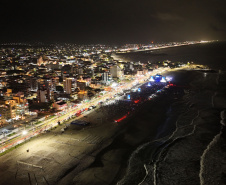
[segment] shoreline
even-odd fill
[[[121,180],[128,172],[128,160],[132,154],[144,144],[148,142],[152,142],[161,136],[168,135],[173,129],[173,120],[170,127],[167,121],[170,114],[169,110],[176,112],[170,105],[181,100],[177,95],[168,96],[163,93],[157,97],[152,101],[148,101],[141,104],[137,110],[130,116],[117,125],[113,120],[116,119],[108,111],[112,112],[110,106],[107,112],[103,107],[95,110],[88,115],[81,118],[82,119],[91,121],[91,126],[82,128],[77,126],[73,127],[71,126],[62,135],[60,130],[63,125],[39,137],[35,138],[29,142],[9,153],[1,157],[3,161],[7,161],[7,163],[0,163],[0,169],[9,169],[2,173],[3,177],[0,181],[1,183],[16,184],[28,184],[28,177],[26,173],[35,174],[39,182],[45,177],[50,184],[88,184],[92,185],[107,184],[115,184]],[[140,178],[136,180],[137,184],[141,182],[146,173],[142,160],[147,160],[149,150],[142,150],[147,152],[147,154],[143,153],[143,158],[140,162]],[[15,179],[10,178],[15,175],[15,170],[19,160],[19,170]],[[41,171],[36,167],[27,168],[30,164],[42,167],[46,172]],[[185,71],[190,72],[186,70],[182,70],[181,75],[184,75]],[[31,181],[35,183],[33,175]],[[172,74],[179,73],[173,71]],[[29,147],[30,152],[26,152]],[[162,133],[162,130],[167,131]]]
[[[213,97],[216,91],[220,92],[224,89],[217,87],[210,89],[216,83],[215,78],[220,74],[212,74],[208,73],[209,77],[203,81],[203,78],[192,83],[193,92],[191,92],[191,97],[187,99],[190,104],[188,112],[180,116],[176,123],[177,129],[175,130],[167,141],[162,141],[165,143],[154,156],[148,156],[148,161],[145,165],[146,175],[139,183],[140,185],[151,184],[179,184],[183,185],[188,184],[225,184],[225,176],[224,171],[226,165],[221,163],[215,156],[225,161],[223,157],[225,153],[225,133],[223,134],[220,122],[220,114],[222,115],[221,110],[226,108],[219,100],[225,102],[226,100],[226,96],[220,96],[221,99]],[[212,106],[211,99],[213,98],[214,104],[214,109]],[[145,150],[150,150],[150,147],[144,146]],[[199,92],[194,91],[197,87],[199,85]],[[120,184],[129,184],[127,180]],[[140,151],[139,150],[135,152],[139,155]],[[216,171],[212,171],[213,167]]]
[[[122,125],[117,125],[113,122],[114,118],[106,117],[106,114],[99,108],[90,113],[87,118],[84,117],[80,119],[90,119],[93,125],[82,130],[79,126],[74,128],[70,127],[62,135],[60,129],[65,125],[62,125],[53,130],[48,133],[43,134],[35,138],[1,157],[3,161],[11,161],[8,163],[1,163],[0,166],[3,169],[7,168],[12,173],[3,173],[4,177],[0,182],[10,184],[27,184],[27,173],[34,173],[39,180],[43,176],[43,172],[33,167],[28,171],[27,167],[31,165],[39,166],[45,170],[44,176],[47,175],[46,179],[47,179],[49,183],[70,184],[70,181],[81,171],[89,171],[89,167],[95,160],[96,155],[103,149],[107,147],[112,143],[119,131],[123,129],[123,139],[126,138],[126,144],[129,143],[128,148],[132,145],[138,146],[145,137],[141,133],[145,130],[141,130],[139,135],[141,141],[134,140],[133,136],[127,133],[128,125],[128,121],[134,117],[132,117],[120,123]],[[127,160],[123,156],[126,151],[115,150],[109,152],[117,153],[118,156],[124,158],[125,163]],[[18,164],[19,160],[19,171],[18,171],[15,179],[10,178],[15,172],[16,167]],[[134,133],[134,128],[130,128],[129,133]],[[121,164],[114,167],[117,169],[121,168]],[[50,162],[48,167],[46,165],[46,159]],[[107,164],[107,168],[111,168],[111,165]],[[109,139],[113,139],[108,142],[103,142]],[[100,122],[100,117],[105,120]],[[130,154],[134,148],[130,148]],[[93,176],[94,179],[98,182],[97,178]],[[102,133],[104,129],[107,133]],[[150,128],[154,128],[152,124]],[[113,176],[111,172],[109,176]],[[34,183],[34,178],[31,179]],[[116,175],[119,173],[115,171]],[[110,118],[113,121],[109,121]],[[30,152],[27,152],[28,148]],[[117,161],[119,159],[113,159]],[[61,164],[65,164],[62,167]],[[75,146],[75,148],[70,146]],[[152,132],[154,132],[155,128]]]
[[[175,45],[171,46],[173,45],[169,46],[168,44],[168,46],[164,46],[152,47],[148,49],[138,50],[133,49],[132,51],[132,49],[130,50],[121,51],[116,53],[117,54],[121,55],[120,54],[134,53],[139,52],[152,51],[164,49],[173,48],[181,47],[186,46],[194,45],[203,44],[202,42],[198,42],[196,43],[191,43],[187,44],[189,43],[185,44]],[[207,42],[203,42],[206,43],[210,43],[215,42],[217,41],[211,41]]]

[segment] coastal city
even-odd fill
[[[205,176],[213,171],[206,164],[211,163],[212,155],[224,151],[210,150],[213,141],[221,141],[215,135],[224,135],[224,131],[220,131],[221,124],[224,124],[225,113],[221,111],[224,106],[225,99],[221,92],[225,90],[218,87],[225,85],[224,73],[192,60],[179,61],[170,57],[170,52],[177,51],[179,56],[195,48],[203,48],[219,42],[213,41],[191,41],[187,42],[153,43],[148,45],[140,44],[129,44],[121,46],[60,44],[44,44],[40,43],[30,44],[11,43],[1,45],[0,56],[0,153],[1,159],[0,168],[3,169],[0,184],[60,184],[98,185],[103,184],[149,184],[153,182],[157,184],[166,184],[165,174],[170,178],[171,168],[183,173],[170,180],[175,183],[180,179],[180,184],[187,181],[179,178],[194,169],[196,174],[200,173],[200,181],[209,181]],[[184,167],[181,163],[181,153],[185,153],[192,157],[186,163],[188,170],[184,172]],[[198,159],[201,168],[207,171],[202,172],[194,161]],[[197,175],[188,182],[197,182],[199,179]],[[136,60],[137,54],[143,62]],[[141,56],[148,56],[146,62]],[[213,116],[217,114],[222,116],[220,123],[219,116]],[[133,56],[134,62],[127,56]],[[163,171],[158,172],[152,166]],[[193,152],[194,144],[197,149]],[[160,57],[157,61],[155,56]]]
[[[64,1],[60,0],[50,1],[28,1],[2,1],[0,6],[1,18],[0,43],[0,185],[197,185],[221,185],[226,184],[226,47],[226,18],[225,9],[226,1],[174,1],[122,0],[118,1],[90,0]]]
[[[58,45],[43,46],[31,45],[11,44],[1,45],[1,56],[0,97],[1,105],[0,103],[1,149],[2,152],[22,142],[26,139],[48,130],[70,118],[79,117],[83,111],[88,111],[105,102],[117,98],[116,95],[125,95],[124,90],[129,89],[136,85],[137,83],[141,83],[150,78],[150,74],[159,70],[176,68],[180,66],[180,63],[172,63],[169,61],[163,61],[156,63],[151,63],[143,64],[139,62],[125,62],[116,60],[112,57],[112,53],[148,51],[149,50],[203,43],[203,41],[196,42],[173,43],[142,45],[126,45],[122,47],[113,47],[102,45],[98,45],[78,46],[66,44],[62,46]],[[129,95],[124,98],[130,98]]]

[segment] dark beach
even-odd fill
[[[216,135],[220,133],[221,126],[220,121],[220,113],[222,110],[222,105],[218,105],[225,99],[217,95],[214,97],[215,107],[212,107],[212,96],[218,88],[216,81],[217,73],[208,73],[204,78],[204,72],[200,71],[180,71],[171,73],[174,77],[176,86],[165,90],[153,99],[141,102],[132,113],[125,119],[118,123],[113,121],[124,114],[122,110],[126,109],[127,103],[120,105],[120,109],[116,110],[117,106],[110,105],[101,107],[88,114],[81,119],[87,120],[91,122],[90,126],[82,128],[77,126],[71,127],[62,134],[60,130],[62,126],[31,140],[20,147],[1,157],[2,162],[0,165],[2,172],[1,184],[29,184],[29,177],[31,182],[35,183],[36,181],[41,184],[75,184],[118,184],[138,184],[141,182],[150,184],[156,181],[157,184],[167,184],[175,175],[182,176],[184,180],[176,184],[184,184],[189,178],[193,184],[199,183],[200,162],[200,158],[207,147]],[[183,171],[187,174],[179,174],[174,170],[178,169],[183,172],[180,168],[184,168],[184,162],[187,162],[187,169],[191,168],[196,175]],[[192,153],[195,141],[200,152]],[[157,164],[157,174],[152,173],[153,164]],[[148,170],[148,174],[145,178],[146,172],[144,164]],[[163,173],[165,178],[160,177]],[[173,132],[176,128],[177,123],[177,130]],[[192,156],[191,160],[188,156]],[[204,164],[201,168],[205,168]],[[221,101],[216,99],[221,98]],[[174,175],[170,174],[171,171]]]
[[[5,161],[0,164],[1,169],[8,169],[1,172],[3,176],[0,181],[1,184],[29,184],[29,178],[31,182],[45,183],[46,179],[49,184],[99,184],[107,182],[112,184],[116,184],[118,180],[122,178],[126,171],[129,157],[132,153],[139,145],[154,139],[165,134],[160,130],[161,126],[167,118],[167,113],[170,106],[175,100],[180,98],[182,94],[167,96],[164,91],[154,99],[140,102],[135,109],[126,119],[116,124],[114,121],[125,114],[130,104],[126,101],[120,101],[114,105],[103,106],[80,118],[92,123],[88,127],[70,126],[62,135],[60,130],[64,125],[61,126],[35,138],[5,155],[1,157],[1,161]],[[167,135],[173,131],[175,126],[170,124]],[[171,90],[167,90],[169,94]]]

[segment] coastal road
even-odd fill
[[[140,76],[136,76],[136,78],[128,83],[124,83],[110,91],[106,92],[104,95],[97,97],[99,98],[94,98],[90,101],[85,103],[80,104],[79,106],[74,108],[70,108],[64,111],[64,113],[53,118],[46,120],[42,123],[38,125],[34,125],[31,127],[25,130],[20,131],[20,133],[16,133],[14,138],[10,138],[2,142],[0,146],[0,153],[1,153],[29,139],[30,138],[35,136],[58,125],[58,121],[62,122],[69,119],[70,118],[77,113],[82,110],[88,109],[91,106],[97,106],[100,102],[104,102],[108,99],[114,99],[114,96],[123,91],[123,90],[132,89],[135,85],[144,83],[145,82],[149,79],[151,75],[155,75],[157,73],[162,73],[166,71],[166,69],[159,69],[155,70],[147,75]],[[167,71],[171,71],[176,69],[167,69]],[[79,117],[75,118],[79,120]],[[185,67],[181,67],[180,69],[184,68]]]

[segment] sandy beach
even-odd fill
[[[190,84],[190,91],[185,94],[182,100],[184,105],[180,108],[185,108],[179,116],[175,123],[176,125],[176,129],[168,138],[164,138],[156,143],[159,147],[154,152],[150,145],[154,143],[148,143],[142,146],[136,151],[137,156],[133,158],[142,159],[143,151],[149,152],[149,160],[143,161],[146,175],[138,184],[146,185],[147,184],[175,184],[180,185],[201,184],[205,185],[226,184],[224,171],[226,167],[225,162],[225,125],[223,125],[225,118],[225,105],[226,97],[222,95],[225,90],[225,74],[201,71],[192,75],[199,75]],[[129,184],[129,180],[131,177],[130,173],[118,184]],[[140,166],[134,165],[138,168]],[[134,160],[132,157],[131,161]]]
[[[201,80],[191,82],[189,91],[185,93],[180,84],[188,85],[189,81],[186,75],[193,71],[181,71],[170,74],[172,75],[178,74],[175,80],[178,86],[163,92],[154,99],[150,101],[145,101],[138,105],[135,111],[124,120],[118,123],[113,122],[125,113],[129,104],[126,102],[116,105],[102,106],[81,118],[92,123],[87,127],[71,126],[62,134],[60,129],[65,126],[64,124],[35,138],[1,157],[1,161],[0,165],[1,175],[0,184],[7,184],[11,185],[22,184],[58,184],[62,185],[77,184],[75,185],[126,184],[167,184],[197,184],[200,179],[200,174],[206,180],[205,176],[210,173],[206,167],[206,161],[202,165],[203,172],[200,173],[200,157],[209,162],[207,159],[214,148],[209,149],[209,152],[203,153],[221,129],[219,113],[222,109],[221,101],[217,100],[220,96],[220,91],[216,82],[216,78],[209,76],[206,84]],[[214,86],[219,91],[212,101],[212,97],[215,91],[211,90]],[[198,78],[204,72],[193,72]],[[196,153],[192,152],[194,148],[194,142]],[[215,103],[213,108],[212,104],[213,100]],[[184,76],[182,81],[180,77]],[[217,76],[216,72],[213,75]]]
[[[173,99],[166,96],[162,95],[153,101],[145,102],[138,106],[135,112],[126,119],[119,123],[115,123],[114,120],[121,116],[126,109],[127,102],[123,103],[118,110],[116,105],[105,107],[103,106],[80,118],[92,123],[88,127],[71,126],[62,134],[60,130],[64,125],[58,127],[50,131],[35,138],[1,157],[0,169],[6,169],[1,171],[2,177],[0,181],[1,184],[28,184],[32,183],[45,184],[104,184],[108,183],[115,184],[118,180],[122,178],[126,171],[128,159],[133,150],[147,139],[154,139],[155,135],[160,123],[164,122],[165,118],[165,113]],[[146,118],[151,121],[146,122]]]

